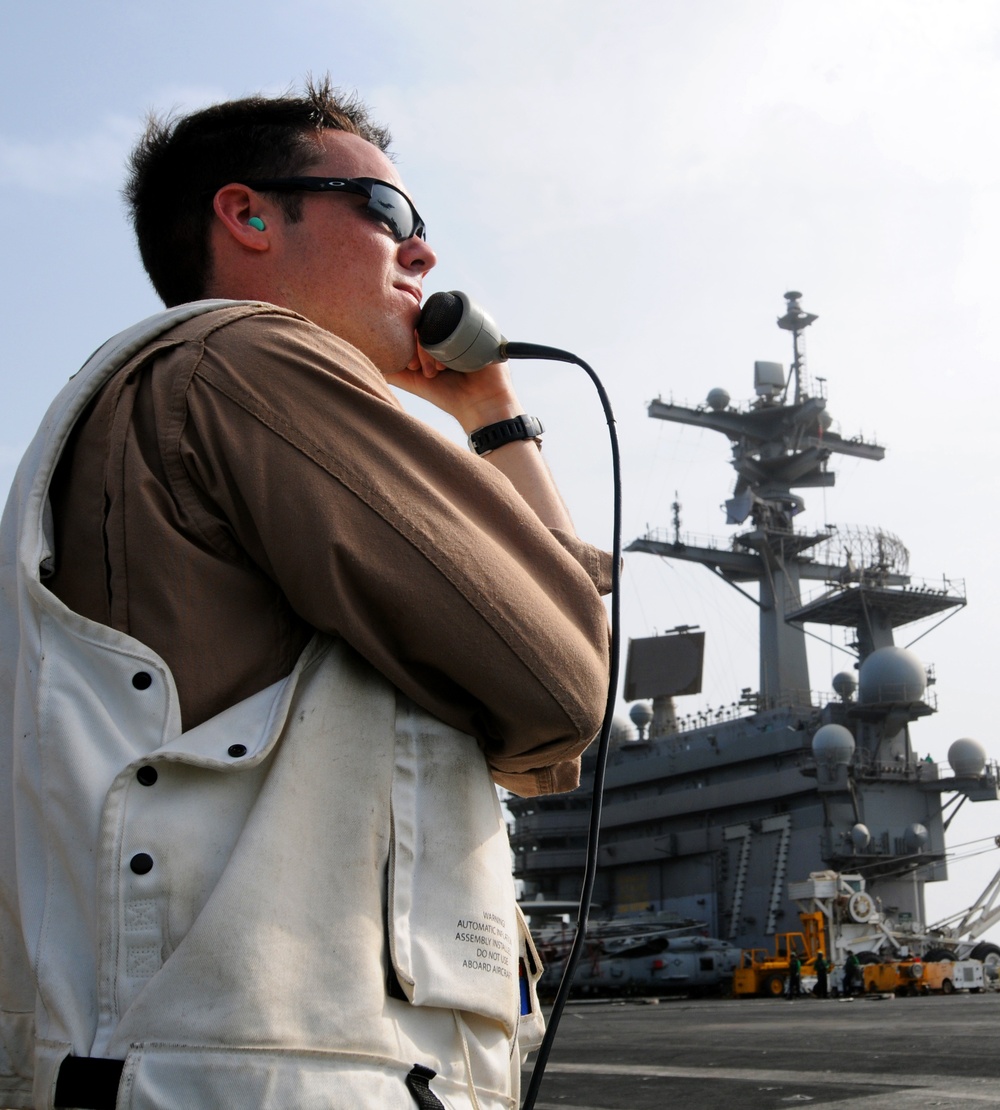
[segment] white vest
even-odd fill
[[[538,961],[515,903],[505,825],[483,756],[474,741],[415,707],[343,642],[316,635],[289,677],[184,733],[174,683],[164,661],[137,640],[71,612],[42,583],[53,551],[48,485],[68,435],[87,403],[113,372],[175,323],[233,302],[201,302],[158,314],[106,343],[56,398],[19,469],[0,529],[0,699],[5,715],[0,744],[0,1105],[50,1107],[60,1062],[68,1054],[126,1059],[117,1105],[140,1110],[340,1108],[414,1109],[404,1078],[415,1064],[437,1072],[430,1088],[446,1107],[510,1110],[517,1105],[520,1052],[537,1043],[542,1027],[531,975],[529,1014],[520,1019],[519,958],[537,975]],[[405,999],[386,992],[390,962]]]

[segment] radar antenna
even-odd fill
[[[783,294],[787,302],[786,314],[777,320],[778,327],[792,332],[793,340],[793,362],[791,367],[795,382],[794,404],[798,404],[801,400],[809,395],[808,383],[805,377],[805,357],[804,350],[800,350],[799,339],[801,332],[818,318],[818,315],[805,312],[798,303],[803,293],[796,291],[790,291]],[[787,396],[787,382],[784,395]]]

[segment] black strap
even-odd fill
[[[112,1059],[77,1057],[70,1056],[64,1059],[60,1067],[56,1086],[54,1107],[70,1107],[79,1110],[115,1110],[120,1079],[124,1068],[125,1061]]]
[[[517,416],[476,429],[469,435],[468,442],[471,449],[479,455],[484,455],[508,443],[528,439],[535,439],[540,446],[539,436],[544,432],[544,427],[538,418],[522,414]]]
[[[429,1082],[437,1074],[432,1070],[422,1065],[415,1065],[405,1078],[406,1085],[415,1100],[419,1110],[445,1110],[444,1105],[429,1088]]]
[[[64,1059],[59,1071],[55,1093],[54,1106],[87,1110],[115,1110],[119,1085],[125,1061],[112,1059],[75,1057],[71,1056]],[[444,1105],[429,1088],[429,1081],[437,1075],[433,1070],[421,1065],[414,1065],[405,1080],[407,1088],[413,1096],[419,1110],[445,1110]]]

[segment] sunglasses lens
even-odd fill
[[[403,194],[383,184],[374,182],[371,185],[371,193],[369,206],[390,228],[397,239],[403,241],[415,235],[423,236],[423,225],[409,201]]]

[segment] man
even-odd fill
[[[856,954],[852,950],[848,955],[844,967],[844,993],[850,996],[859,992],[862,988],[862,971],[860,962]]]
[[[828,973],[832,966],[826,959],[821,951],[815,958],[814,965],[817,981],[815,990],[816,996],[822,999],[827,999],[829,995],[829,986]]]
[[[128,193],[144,264],[169,310],[109,341],[59,395],[19,470],[2,528],[3,702],[11,707],[0,752],[4,849],[0,885],[3,1105],[11,1107],[516,1107],[520,1053],[541,1025],[534,997],[519,1016],[518,974],[539,972],[514,904],[505,831],[492,782],[526,795],[576,786],[580,753],[600,726],[607,676],[607,631],[602,602],[610,560],[578,539],[548,472],[503,365],[464,375],[446,370],[415,344],[423,281],[436,259],[387,151],[388,135],[324,82],[300,96],[227,102],[172,123],[152,123],[133,156]],[[459,449],[401,408],[388,383],[419,394],[456,418],[466,433],[492,427],[492,452],[481,455]]]
[[[793,953],[789,961],[788,994],[788,999],[792,1000],[801,996],[801,961],[797,954]]]

